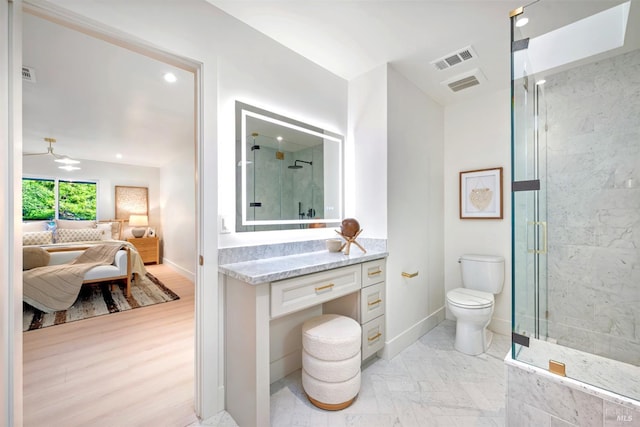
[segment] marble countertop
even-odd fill
[[[326,250],[322,251],[312,252],[247,261],[229,264],[219,265],[219,272],[252,285],[256,285],[317,272],[384,258],[388,256],[387,252],[374,250],[363,253],[356,247],[351,246],[350,255],[346,255],[342,252],[333,253]]]

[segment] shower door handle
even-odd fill
[[[547,225],[546,221],[530,221],[526,224],[538,227],[541,231],[542,241],[540,246],[537,245],[537,242],[534,242],[534,249],[528,249],[528,253],[543,254],[547,254],[548,249],[547,242]]]

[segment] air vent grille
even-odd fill
[[[466,89],[470,87],[478,85],[480,83],[478,79],[474,76],[470,76],[460,80],[448,83],[448,85],[452,91],[457,92],[461,90]]]
[[[477,68],[461,74],[460,74],[440,83],[443,85],[445,85],[454,92],[458,92],[478,85],[486,81],[484,74],[480,69]]]
[[[477,57],[471,46],[469,46],[449,54],[443,57],[438,59],[431,62],[437,70],[444,70],[452,67]]]
[[[36,82],[35,69],[26,66],[22,66],[22,77],[24,81],[27,81],[35,83]]]

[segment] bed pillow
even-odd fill
[[[23,233],[23,246],[34,245],[45,245],[53,243],[53,231],[34,231],[32,232],[27,232]]]
[[[60,229],[85,229],[89,228],[96,229],[96,220],[56,220],[57,228]]]
[[[97,229],[102,231],[101,236],[101,240],[109,240],[113,239],[112,229],[112,223],[98,223],[96,227]]]
[[[49,221],[30,221],[28,222],[24,222],[22,225],[22,229],[23,233],[30,232],[44,231],[48,230],[48,225],[47,225]]]
[[[68,229],[62,228],[57,230],[56,243],[62,243],[84,241],[98,241],[102,239],[103,230],[95,228],[90,228]]]
[[[50,257],[50,253],[42,248],[38,247],[23,247],[23,270],[28,270],[34,268],[45,266],[49,264]]]

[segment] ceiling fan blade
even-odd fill
[[[46,152],[44,153],[24,153],[21,155],[26,156],[30,156],[45,155],[50,153]]]

